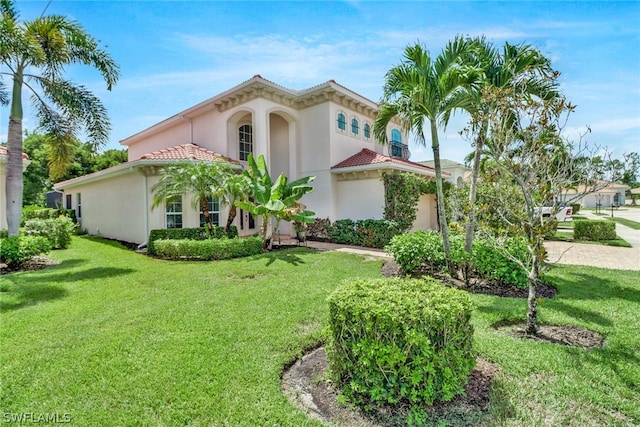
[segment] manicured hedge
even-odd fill
[[[151,230],[147,246],[147,253],[151,255],[156,255],[155,245],[155,241],[162,239],[169,240],[192,240],[219,239],[224,237],[233,238],[238,236],[237,226],[231,226],[228,235],[225,231],[225,228],[220,226],[214,226],[211,236],[205,227],[191,228],[161,229]]]
[[[396,221],[371,219],[361,220],[355,220],[346,219],[333,222],[330,232],[330,236],[331,242],[336,243],[367,247],[382,248],[389,243],[390,240],[401,232],[399,225]]]
[[[236,238],[230,239],[226,238],[199,240],[181,240],[159,239],[154,242],[156,255],[169,259],[202,260],[218,260],[249,256],[262,253],[262,239],[259,237],[249,237],[245,238]]]
[[[9,267],[17,267],[29,260],[34,256],[46,253],[51,250],[51,245],[45,237],[35,236],[29,236],[23,235],[0,239],[0,262],[6,263]]]
[[[520,260],[526,260],[529,255],[526,243],[522,238],[512,237],[500,240],[486,236],[478,236],[474,239],[471,255],[464,251],[465,235],[453,233],[450,239],[452,268],[469,275],[465,278],[478,277],[495,281],[499,285],[524,287],[528,286],[528,274],[506,255],[505,250],[512,256]],[[419,231],[412,233],[407,233],[394,237],[385,249],[407,273],[412,274],[419,269],[429,272],[441,272],[446,268],[443,244],[441,236],[433,230]],[[468,266],[472,269],[464,268]]]
[[[578,220],[574,222],[573,231],[575,240],[589,240],[593,241],[608,240],[614,240],[618,238],[615,229],[615,222],[607,220]]]
[[[475,355],[472,349],[473,328],[470,322],[472,307],[469,297],[465,292],[446,287],[432,279],[394,279],[356,280],[344,283],[329,296],[330,338],[327,348],[329,364],[334,380],[348,399],[357,405],[406,403],[431,405],[435,401],[448,401],[461,392],[475,363]]]
[[[47,219],[56,219],[60,217],[67,217],[71,219],[73,223],[78,223],[75,214],[75,210],[71,209],[63,209],[65,208],[56,209],[52,208],[28,209],[24,208],[22,212],[21,225],[24,226],[27,221],[34,219],[46,220]]]

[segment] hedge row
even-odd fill
[[[615,228],[615,222],[607,220],[575,220],[573,228],[574,239],[579,240],[589,240],[594,241],[609,240],[613,240],[617,239],[617,236]]]
[[[396,221],[371,219],[361,220],[352,220],[348,219],[338,220],[332,224],[328,219],[319,219],[317,218],[314,223],[308,225],[307,230],[307,236],[309,240],[330,241],[334,243],[345,244],[359,246],[381,248],[388,244],[392,237],[401,233],[400,226]]]
[[[443,285],[432,279],[410,279],[356,280],[344,283],[329,296],[330,338],[327,347],[328,360],[334,379],[351,402],[361,405],[375,404],[395,404],[405,402],[431,405],[435,400],[448,401],[461,392],[475,363],[475,355],[472,349],[473,329],[470,321],[472,306],[467,293]]]
[[[218,239],[225,237],[232,239],[238,236],[237,226],[231,226],[228,233],[226,233],[225,228],[220,226],[214,226],[212,234],[204,227],[192,228],[161,229],[151,230],[147,246],[147,253],[151,255],[156,255],[155,241],[163,239],[166,240],[195,240]]]
[[[246,238],[234,238],[230,239],[226,238],[201,240],[185,240],[159,239],[154,242],[155,250],[156,255],[166,259],[213,260],[227,259],[254,255],[262,253],[262,239],[259,237],[248,237]]]
[[[21,226],[25,225],[27,221],[35,219],[45,220],[50,219],[56,219],[62,217],[66,217],[71,219],[73,223],[77,223],[76,215],[75,214],[75,210],[71,209],[67,209],[61,208],[57,209],[53,208],[39,208],[35,209],[31,208],[29,209],[25,208],[22,212],[21,221]]]
[[[505,254],[505,250],[512,256],[525,261],[529,255],[526,243],[523,239],[514,237],[508,238],[498,241],[494,238],[484,237],[475,237],[471,254],[464,251],[464,234],[452,234],[450,239],[451,249],[450,257],[453,264],[453,268],[462,272],[466,279],[473,277],[480,277],[492,280],[502,285],[524,287],[528,286],[528,280],[527,273],[519,267]],[[433,230],[421,231],[412,232],[394,237],[385,249],[406,272],[411,274],[420,268],[425,269],[429,272],[438,272],[446,268],[443,244],[441,236]]]

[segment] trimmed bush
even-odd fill
[[[524,239],[516,237],[505,238],[498,241],[494,238],[484,236],[474,238],[472,253],[472,264],[480,277],[496,281],[501,285],[524,287],[528,287],[528,274],[504,253],[504,248],[513,257],[520,260],[526,260],[529,255],[527,244]]]
[[[238,237],[237,226],[231,226],[228,235],[225,231],[225,228],[221,226],[214,226],[212,235],[209,235],[208,231],[205,227],[191,228],[167,229],[161,229],[151,230],[147,246],[147,253],[151,255],[156,255],[155,241],[162,239],[165,240],[194,240],[219,239],[225,237],[232,239]]]
[[[330,240],[331,233],[333,227],[329,218],[321,219],[323,218],[315,218],[314,222],[307,225],[306,233],[309,240],[324,241]]]
[[[51,245],[46,237],[34,236],[17,236],[0,239],[0,261],[13,268],[18,267],[30,259],[34,256],[46,253],[51,250]]]
[[[44,237],[48,239],[53,249],[65,249],[71,244],[71,237],[75,229],[73,222],[70,218],[64,216],[54,219],[33,219],[26,221],[24,229],[26,235]]]
[[[431,404],[435,401],[448,401],[461,392],[475,363],[475,355],[472,349],[473,328],[470,322],[472,305],[467,294],[462,291],[446,287],[432,279],[395,279],[357,280],[343,283],[328,297],[331,335],[327,348],[329,364],[334,379],[347,398],[358,405],[377,404],[396,404],[404,401],[413,404]]]
[[[581,204],[579,203],[573,203],[575,204],[571,204],[572,210],[572,215],[573,215],[577,214],[580,210],[581,208]]]
[[[399,225],[396,221],[369,219],[356,221],[348,219],[335,221],[332,227],[330,236],[333,243],[337,243],[376,248],[382,248],[389,243],[393,237],[401,233]]]
[[[615,222],[607,220],[578,220],[574,222],[573,231],[575,240],[589,240],[593,241],[610,240],[614,240],[618,238],[615,229]]]
[[[391,254],[396,262],[409,274],[421,266],[426,266],[433,271],[439,271],[445,264],[445,259],[442,239],[436,231],[432,230],[419,230],[413,233],[407,233],[393,237],[390,242],[385,248],[385,251]]]
[[[21,225],[24,226],[27,221],[35,219],[45,220],[48,219],[56,219],[60,217],[67,217],[71,219],[73,223],[78,223],[75,214],[75,210],[71,209],[66,209],[62,208],[58,209],[50,208],[38,208],[28,207],[30,208],[25,207],[22,212]]]
[[[230,239],[226,238],[201,240],[181,240],[161,239],[154,242],[156,254],[161,257],[169,259],[202,260],[218,260],[242,257],[254,255],[262,253],[262,239],[259,237],[249,237],[245,238],[236,238]]]

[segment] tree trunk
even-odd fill
[[[441,169],[439,145],[436,122],[431,120],[431,126],[432,148],[434,156],[434,165],[436,177],[437,208],[440,230],[442,236],[445,255],[447,264],[450,265],[450,246],[448,228],[448,224],[446,217]]]
[[[209,237],[213,236],[213,228],[210,217],[209,212],[208,205],[208,201],[206,197],[202,197],[200,200],[200,204],[202,212],[203,215],[205,219],[205,223]]]
[[[229,232],[230,227],[235,219],[237,215],[237,207],[233,204],[231,204],[229,213],[225,228],[226,233],[228,234]]]
[[[469,198],[469,214],[468,221],[465,232],[465,250],[467,253],[471,253],[475,229],[476,227],[476,216],[475,205],[477,194],[478,179],[480,166],[481,154],[486,136],[487,121],[483,120],[476,142],[476,146],[472,168],[472,174]]]
[[[544,252],[542,246],[542,239],[537,238],[534,251],[533,252],[533,264],[528,276],[529,282],[528,307],[526,326],[526,333],[530,335],[536,335],[538,332],[537,317],[537,286],[540,270],[540,266],[542,261],[541,257]]]
[[[23,161],[22,156],[23,150],[22,127],[22,120],[23,116],[21,95],[22,89],[22,74],[21,70],[17,70],[14,76],[11,109],[8,127],[7,149],[6,182],[5,188],[6,192],[6,213],[9,236],[18,236],[21,218],[23,194]]]

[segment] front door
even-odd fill
[[[255,233],[255,219],[253,215],[246,211],[240,208],[239,214],[240,220],[239,235],[249,235]]]

